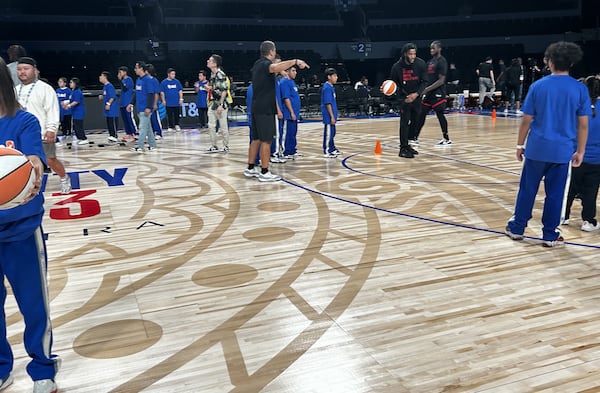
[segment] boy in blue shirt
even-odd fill
[[[298,123],[300,116],[300,111],[301,103],[300,98],[295,80],[297,73],[296,67],[292,67],[287,70],[287,77],[281,79],[280,88],[281,93],[284,124],[284,130],[282,138],[283,139],[284,151],[283,153],[285,158],[295,159],[297,152],[297,135]]]
[[[325,158],[335,158],[342,153],[336,148],[334,141],[336,130],[336,125],[338,113],[335,90],[334,86],[338,78],[337,71],[333,68],[328,68],[324,71],[327,78],[327,82],[323,85],[321,93],[321,109],[324,127],[323,142],[323,152]]]
[[[588,133],[588,117],[591,113],[589,96],[585,86],[569,75],[569,69],[583,57],[582,49],[577,44],[561,41],[550,45],[546,50],[545,57],[552,74],[532,83],[522,109],[525,114],[519,128],[516,150],[517,159],[524,162],[513,216],[506,225],[505,234],[514,240],[522,240],[525,228],[532,215],[532,211],[539,185],[543,177],[546,195],[542,218],[543,229],[542,244],[547,247],[563,246],[564,240],[557,229],[559,225],[570,162],[574,168],[582,164]]]

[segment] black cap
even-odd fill
[[[37,67],[37,63],[36,60],[30,57],[22,57],[17,60],[18,64],[27,64]]]

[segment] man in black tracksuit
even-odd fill
[[[425,61],[416,56],[417,46],[412,43],[408,43],[403,46],[401,53],[401,58],[392,66],[389,79],[393,80],[397,84],[398,90],[397,94],[400,101],[400,113],[401,117],[399,134],[400,138],[400,148],[399,157],[412,158],[419,153],[409,144],[409,140],[416,140],[418,131],[419,121],[419,117],[421,109],[421,96],[427,84],[427,69]]]

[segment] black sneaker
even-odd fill
[[[413,155],[417,155],[420,153],[410,145],[409,144],[408,148]]]
[[[414,158],[414,154],[413,153],[408,147],[403,147],[405,148],[401,148],[399,153],[399,157],[408,158]]]

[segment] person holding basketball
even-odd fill
[[[31,360],[27,366],[27,371],[34,383],[34,392],[45,393],[55,393],[57,389],[54,379],[60,364],[60,359],[52,353],[53,336],[48,303],[47,258],[44,236],[41,225],[44,214],[44,198],[40,190],[43,173],[45,155],[40,136],[42,130],[38,119],[32,114],[23,110],[17,100],[11,76],[4,60],[0,58],[0,145],[12,146],[27,156],[34,166],[37,175],[31,194],[22,205],[9,209],[0,210],[0,296],[2,303],[0,329],[0,390],[4,389],[13,382],[12,372],[14,363],[14,358],[7,335],[4,305],[7,296],[6,279],[9,283],[24,320],[25,327],[23,341]]]
[[[393,80],[398,87],[397,94],[400,101],[400,113],[401,113],[399,134],[400,144],[400,148],[399,157],[408,158],[413,158],[418,152],[409,143],[409,139],[413,144],[417,144],[418,127],[419,117],[421,110],[421,97],[427,85],[427,69],[425,61],[417,57],[417,46],[413,43],[406,43],[401,50],[401,58],[392,66],[389,79]]]

